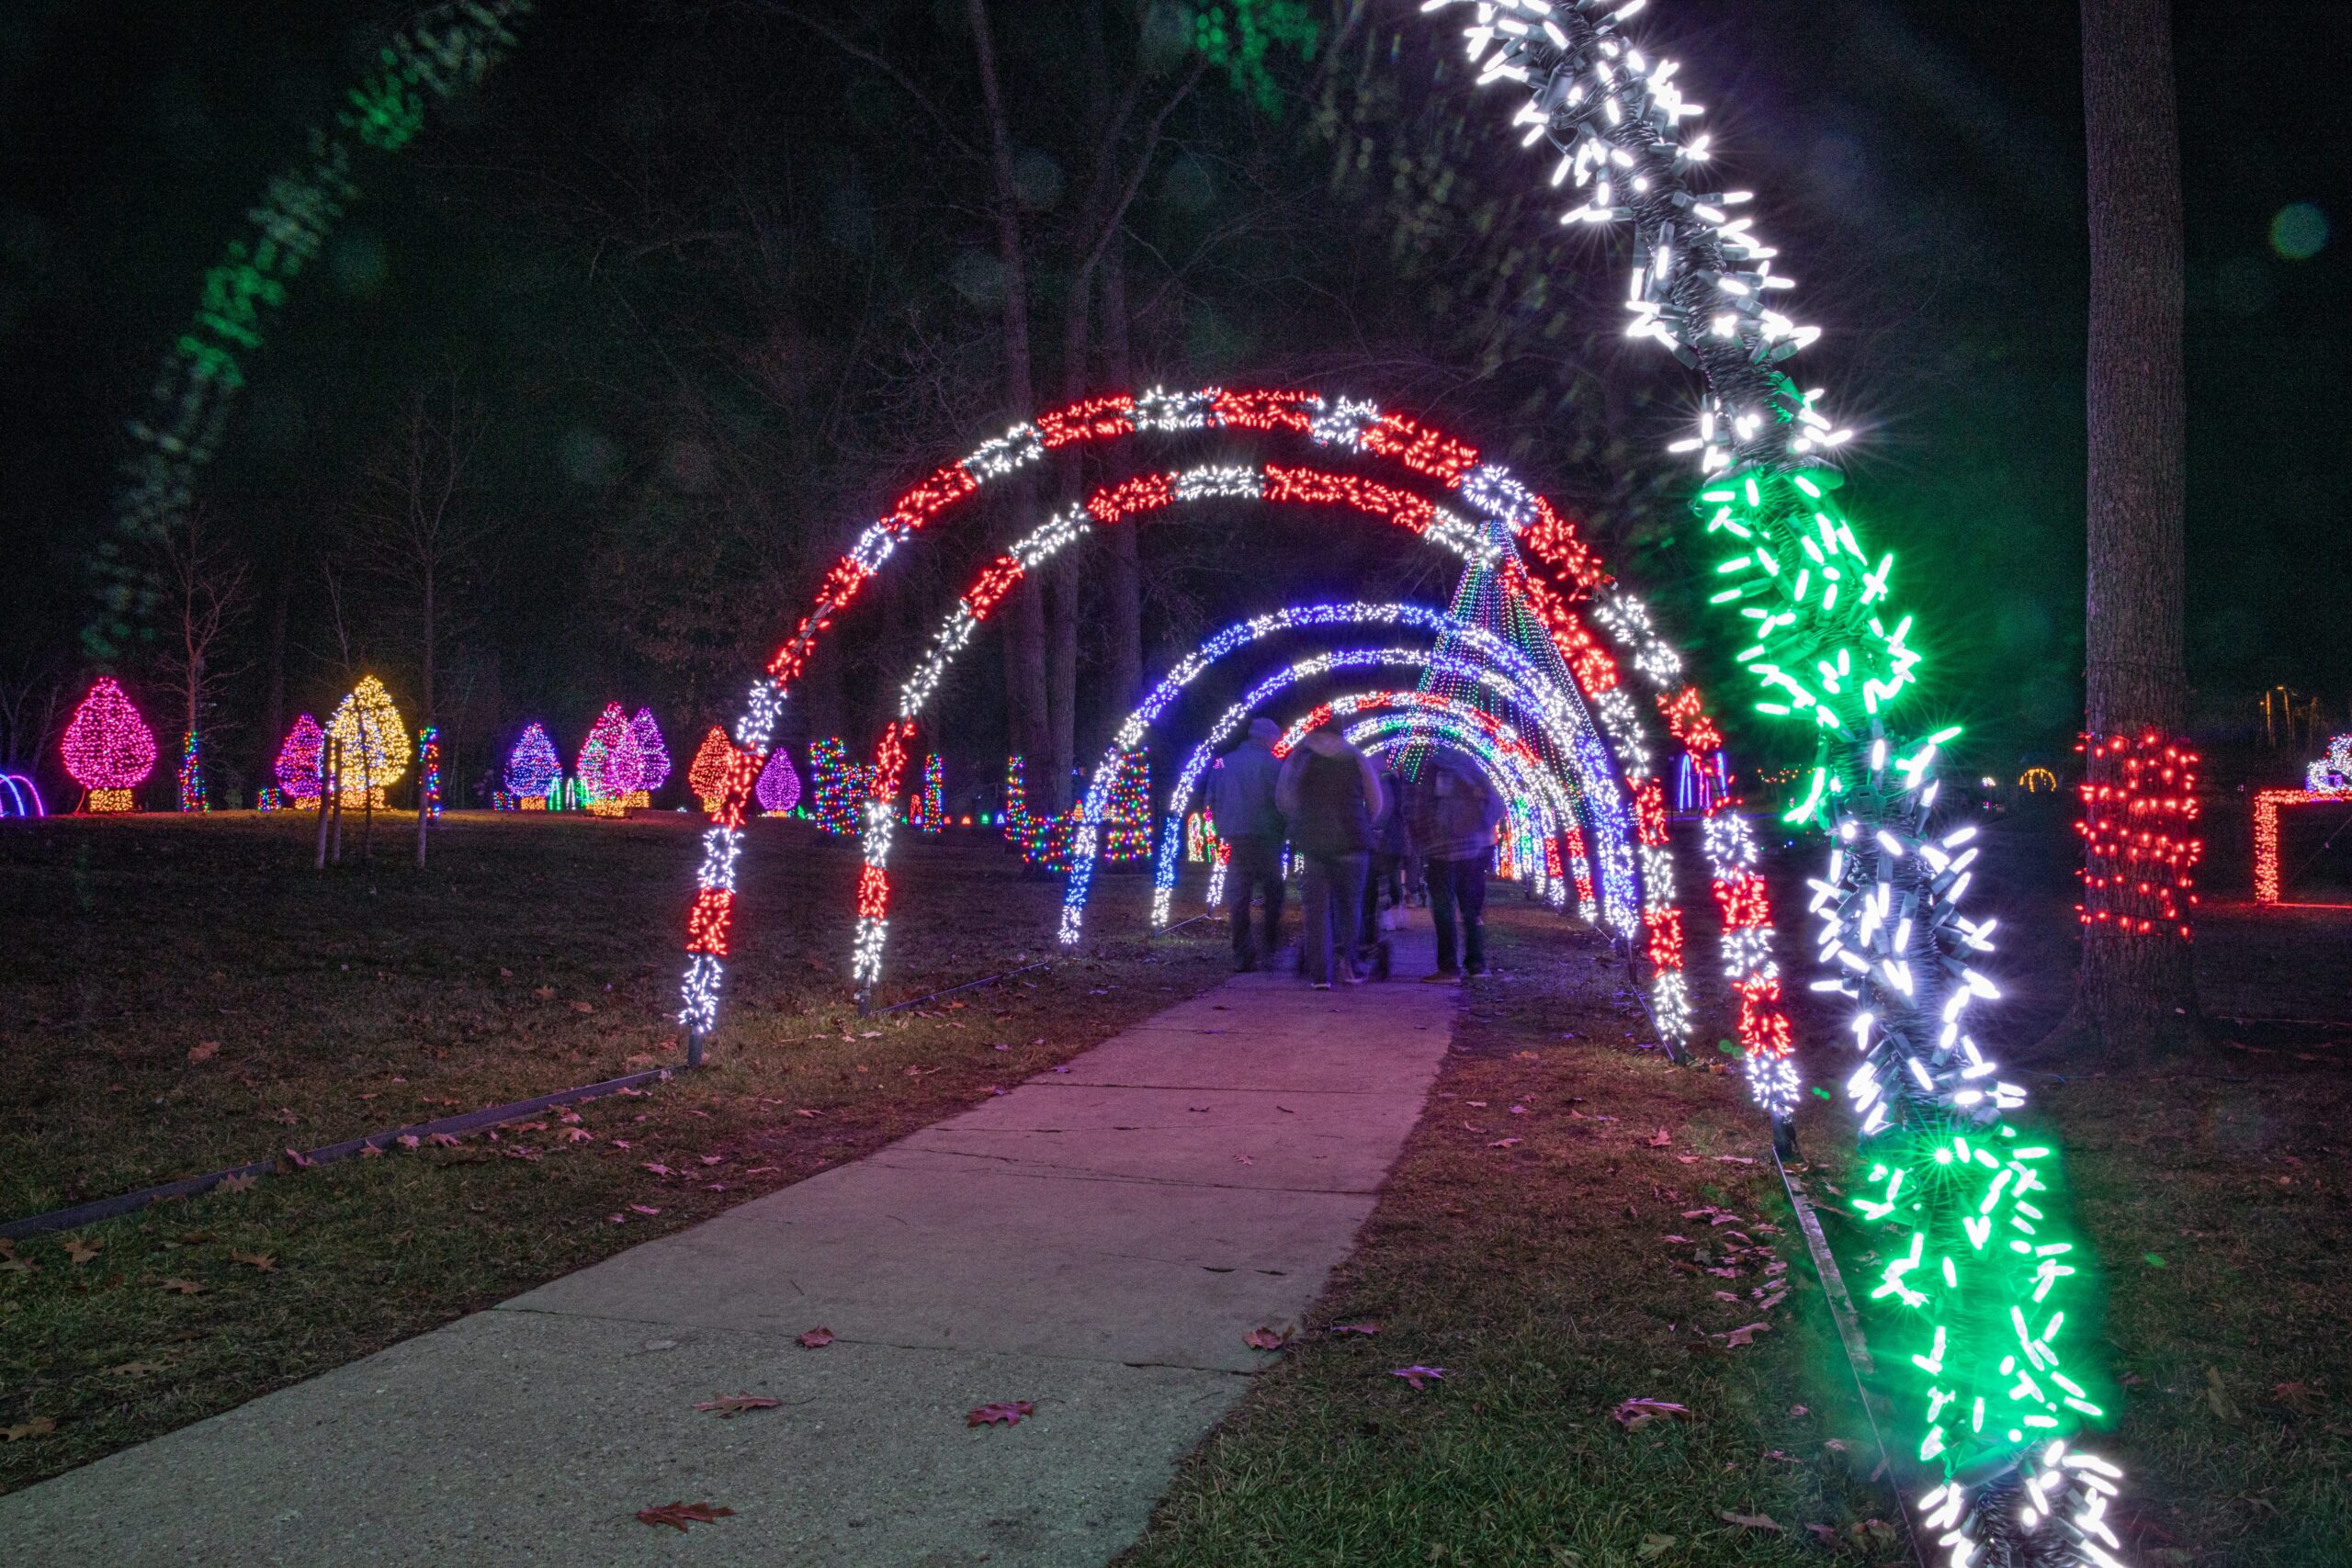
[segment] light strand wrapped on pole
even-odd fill
[[[1646,0],[1428,0],[1424,11],[1472,3],[1467,49],[1482,84],[1514,83],[1528,95],[1514,119],[1559,155],[1551,179],[1581,194],[1563,222],[1634,227],[1630,335],[1656,340],[1706,381],[1698,430],[1675,448],[1695,453],[1705,480],[1697,502],[1705,537],[1726,547],[1714,601],[1746,623],[1738,661],[1758,683],[1757,711],[1811,731],[1817,756],[1792,820],[1822,827],[1833,840],[1826,874],[1813,880],[1823,988],[1847,996],[1859,1066],[1848,1081],[1871,1164],[1853,1208],[1889,1237],[1872,1303],[1908,1380],[1907,1434],[1942,1483],[1911,1499],[1951,1563],[2113,1564],[2120,1543],[2106,1517],[2119,1472],[2077,1445],[2077,1434],[2106,1416],[2073,1348],[2058,1349],[2081,1262],[2061,1228],[2053,1150],[2021,1136],[2005,1117],[2025,1100],[1965,1031],[1966,1010],[1999,992],[1974,966],[1994,927],[1962,916],[1974,829],[1935,826],[1937,755],[1956,730],[1906,739],[1890,721],[1917,673],[1911,619],[1891,607],[1892,554],[1872,558],[1832,494],[1843,482],[1831,456],[1848,438],[1778,367],[1819,335],[1770,304],[1792,286],[1741,209],[1750,193],[1694,187],[1710,152],[1672,62],[1637,46],[1623,28]]]

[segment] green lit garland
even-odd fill
[[[1917,676],[1911,620],[1890,606],[1893,556],[1872,558],[1831,494],[1843,483],[1831,457],[1846,437],[1777,367],[1819,335],[1770,308],[1790,283],[1739,209],[1748,194],[1693,189],[1708,152],[1668,62],[1643,51],[1622,28],[1646,0],[1476,0],[1467,37],[1481,84],[1513,81],[1530,96],[1514,120],[1560,156],[1552,182],[1584,194],[1564,223],[1632,223],[1637,242],[1629,336],[1653,338],[1706,379],[1699,432],[1676,449],[1696,453],[1707,479],[1695,506],[1708,539],[1724,547],[1713,601],[1739,617],[1747,642],[1736,657],[1758,683],[1757,712],[1813,734],[1817,756],[1790,822],[1819,826],[1832,840],[1826,874],[1812,881],[1823,989],[1849,997],[1859,1065],[1846,1084],[1860,1122],[1870,1176],[1853,1209],[1884,1238],[1869,1309],[1906,1405],[1907,1441],[1939,1483],[1912,1501],[1952,1568],[1982,1562],[2115,1566],[2120,1543],[2106,1517],[2120,1472],[2075,1442],[2108,1414],[2064,1333],[2082,1281],[2082,1250],[2065,1233],[2055,1152],[2003,1120],[2025,1100],[1964,1031],[1965,1010],[1999,993],[1973,965],[1993,930],[1959,910],[1971,874],[1973,827],[1936,831],[1937,753],[1957,730],[1905,739],[1892,720]]]
[[[216,455],[236,395],[245,384],[245,359],[262,347],[268,321],[286,303],[288,285],[316,257],[359,189],[355,178],[356,148],[397,153],[422,130],[427,97],[446,99],[478,85],[516,42],[509,25],[531,9],[531,0],[456,0],[427,11],[380,50],[379,69],[349,89],[332,126],[311,129],[306,157],[270,178],[260,203],[247,212],[249,227],[206,272],[195,316],[164,358],[150,393],[148,412],[129,422],[135,450],[128,460],[112,536],[100,540],[96,558],[101,611],[83,635],[93,658],[116,656],[157,603],[159,589],[138,560],[142,548],[162,539],[191,502],[198,470]]]

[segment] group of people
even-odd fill
[[[1211,806],[1219,840],[1229,849],[1226,891],[1236,966],[1249,972],[1278,953],[1284,898],[1283,844],[1303,860],[1303,970],[1316,989],[1362,982],[1378,938],[1383,892],[1391,909],[1403,906],[1410,884],[1424,886],[1437,937],[1437,969],[1427,980],[1443,984],[1487,973],[1483,931],[1485,891],[1505,803],[1483,772],[1456,751],[1436,747],[1424,752],[1411,780],[1382,770],[1347,739],[1335,721],[1317,728],[1282,759],[1273,750],[1281,731],[1271,719],[1258,717],[1244,742],[1223,757],[1212,779]],[[1252,906],[1263,896],[1262,934],[1253,931]]]

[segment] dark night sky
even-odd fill
[[[2080,655],[2084,238],[2075,8],[2064,0],[1670,0],[1643,24],[1677,56],[1721,143],[1760,190],[1764,231],[1784,242],[1806,317],[1832,329],[1819,358],[1833,404],[1868,427],[1854,493],[1890,542],[1928,540],[1914,560],[1966,559],[1973,581],[1925,584],[1979,710],[2025,743],[2044,744],[2073,728]],[[338,0],[16,0],[0,17],[0,660],[65,642],[79,621],[77,564],[103,525],[122,426],[209,264],[267,176],[364,62],[382,8]],[[2245,720],[2257,691],[2279,680],[2321,695],[2339,717],[2352,703],[2352,656],[2339,627],[2352,586],[2336,425],[2349,386],[2346,238],[2301,261],[2273,250],[2273,216],[2296,201],[2352,222],[2352,130],[2340,111],[2335,73],[2352,53],[2352,7],[2335,0],[2177,6],[2188,211],[2191,682],[2204,725]],[[453,350],[530,367],[503,378],[533,497],[526,525],[558,541],[583,505],[565,404],[562,310],[514,308],[517,284],[544,264],[447,197],[452,169],[482,189],[509,141],[578,143],[582,167],[625,167],[624,128],[646,19],[619,0],[548,1],[487,94],[440,117],[417,151],[382,165],[323,275],[300,292],[258,362],[223,468],[299,492],[379,436],[384,389]],[[1939,553],[1938,532],[1973,547]]]

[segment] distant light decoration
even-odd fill
[[[1809,734],[1816,760],[1786,821],[1820,826],[1832,839],[1827,874],[1812,881],[1823,989],[1849,998],[1860,1066],[1847,1084],[1874,1166],[1871,1191],[1851,1201],[1890,1258],[1871,1298],[1873,1324],[1894,1345],[1876,1360],[1895,1377],[1905,1440],[1946,1479],[1912,1504],[1951,1568],[1996,1560],[2014,1568],[2114,1564],[2119,1542],[2106,1517],[2117,1470],[2078,1447],[2083,1426],[2105,1415],[2058,1348],[2074,1250],[2049,1215],[2065,1212],[2051,1149],[2021,1146],[2003,1117],[2025,1100],[1962,1030],[1965,1008],[1999,992],[1973,965],[1994,926],[1962,916],[1974,828],[1937,830],[1935,761],[1955,729],[1912,740],[1889,732],[1888,720],[1918,681],[1912,620],[1891,604],[1892,555],[1871,555],[1831,493],[1844,483],[1834,456],[1849,436],[1777,367],[1819,335],[1766,304],[1792,286],[1741,208],[1750,193],[1693,189],[1710,154],[1671,62],[1630,43],[1622,31],[1644,0],[1477,0],[1466,35],[1476,84],[1508,83],[1525,97],[1513,121],[1556,155],[1553,181],[1582,193],[1563,221],[1599,228],[1630,222],[1635,238],[1628,334],[1664,345],[1705,379],[1696,432],[1675,448],[1693,454],[1705,480],[1697,509],[1706,536],[1724,544],[1713,600],[1741,630],[1736,660],[1758,683],[1756,711]],[[2185,874],[2194,857],[2161,788],[2148,789],[2165,871]]]
[[[255,812],[267,813],[284,809],[279,788],[275,785],[263,785],[256,789],[254,807]]]
[[[418,750],[419,785],[419,807],[428,821],[438,821],[443,814],[441,790],[439,729],[437,726],[427,725],[420,730]]]
[[[284,740],[272,768],[285,807],[291,809],[315,808],[322,792],[322,776],[326,739],[325,733],[311,714],[301,713]]]
[[[926,757],[922,773],[922,786],[910,810],[911,823],[920,832],[935,835],[945,826],[944,761],[936,752]]]
[[[546,728],[537,720],[528,723],[511,750],[503,773],[506,792],[524,809],[547,809],[548,790],[563,777],[560,756]]]
[[[847,762],[844,744],[837,738],[823,738],[810,744],[808,806],[812,820],[827,834],[844,838],[857,834],[860,807],[868,791],[869,769]]]
[[[208,814],[209,807],[202,767],[200,731],[190,730],[184,733],[181,759],[176,779],[178,809],[181,813]]]
[[[1338,507],[1383,520],[1449,547],[1476,569],[1493,572],[1510,599],[1541,626],[1589,701],[1631,780],[1649,775],[1640,707],[1622,688],[1614,662],[1580,620],[1571,599],[1590,596],[1599,618],[1645,683],[1670,734],[1687,748],[1718,749],[1722,739],[1639,603],[1617,590],[1573,524],[1501,465],[1483,459],[1474,446],[1363,400],[1298,389],[1209,389],[1099,397],[1036,416],[910,488],[829,571],[811,608],[752,687],[733,739],[755,761],[767,755],[786,695],[823,637],[906,541],[974,499],[983,488],[1043,463],[1047,454],[1080,445],[1212,430],[1300,440],[1439,485],[1471,509],[1465,513],[1367,476],[1279,463],[1218,466],[1135,477],[1098,491],[1083,508],[1060,514],[989,566],[902,694],[902,713],[878,749],[869,793],[886,803],[865,847],[874,850],[894,817],[901,773],[915,739],[914,716],[962,642],[1027,572],[1081,532],[1182,502],[1246,497],[1274,504]],[[716,1023],[748,777],[723,803],[696,877],[679,1017],[690,1031],[690,1060]],[[876,924],[888,908],[888,874],[872,856],[860,874],[858,953],[879,953]]]
[[[780,748],[771,754],[754,786],[754,797],[763,810],[771,814],[785,815],[793,812],[801,796],[801,782],[787,752]],[[714,728],[713,735],[721,734]]]
[[[2203,854],[2203,840],[2191,830],[2201,810],[2196,794],[2199,754],[2152,731],[2137,736],[2086,737],[2086,777],[2076,791],[2085,809],[2075,827],[2086,844],[2083,900],[2076,908],[2083,924],[2109,924],[2125,932],[2144,935],[2161,931],[2186,941],[2192,935],[2188,911],[2196,902],[2194,873]]]
[[[2340,795],[2352,793],[2352,733],[2334,737],[2326,756],[2309,764],[2306,770],[2306,791],[2316,795]]]
[[[1195,812],[1185,817],[1185,861],[1189,863],[1203,863],[1208,857],[1210,839],[1213,828],[1204,813]]]
[[[628,792],[629,805],[641,808],[650,807],[651,794],[661,789],[672,773],[672,763],[662,731],[649,707],[640,707],[629,723],[639,760],[633,788]]]
[[[409,735],[385,687],[375,675],[366,675],[336,708],[326,728],[326,737],[338,754],[342,805],[346,808],[385,809],[387,787],[404,775],[408,768]]]
[[[134,810],[133,791],[150,776],[158,755],[157,739],[128,695],[112,677],[99,677],[77,707],[61,739],[61,753],[66,772],[86,793],[86,809],[92,813],[120,813]]]
[[[0,773],[0,819],[42,818],[47,815],[44,804],[34,781],[25,775],[14,773]]]
[[[1730,798],[1729,767],[1723,752],[1717,751],[1712,754],[1694,756],[1687,753],[1677,759],[1675,808],[1678,813],[1705,815],[1719,802]]]
[[[2026,769],[2018,778],[2018,786],[2028,794],[2056,793],[2059,788],[2059,782],[2054,773],[2047,768],[2036,766]]]
[[[610,818],[624,815],[642,766],[642,756],[627,715],[618,703],[608,703],[582,742],[575,760],[574,773],[587,802],[586,808],[593,815]]]
[[[511,26],[530,9],[529,0],[453,0],[424,10],[375,51],[366,76],[338,97],[333,120],[311,127],[303,157],[276,173],[246,216],[249,227],[204,274],[197,309],[157,369],[144,413],[128,423],[135,446],[115,509],[117,532],[126,545],[143,546],[162,540],[189,505],[198,475],[218,453],[249,357],[256,353],[294,278],[323,252],[342,215],[360,193],[361,162],[368,152],[396,153],[423,129],[426,96],[447,99],[478,85],[516,41]],[[108,547],[100,565],[109,601],[142,587],[135,550]],[[111,649],[134,629],[112,611],[91,633]]]
[[[2281,811],[2288,807],[2352,802],[2352,733],[2334,738],[2326,756],[2307,765],[2305,789],[2265,789],[2256,792],[2253,804],[2254,902],[2262,906],[2300,906],[2301,902],[2284,898],[2280,852]]]
[[[708,729],[690,761],[686,777],[688,788],[699,801],[706,816],[716,817],[720,808],[735,749],[722,728],[715,725]],[[774,810],[762,801],[763,808]]]

